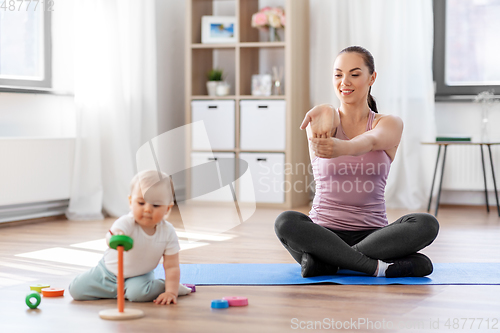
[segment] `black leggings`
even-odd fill
[[[278,216],[275,223],[275,232],[281,242],[299,264],[303,253],[308,253],[321,262],[337,267],[365,273],[371,275],[375,274],[379,260],[390,260],[400,258],[419,251],[433,242],[438,233],[439,225],[434,216],[424,213],[414,213],[403,216],[396,221],[384,227],[375,229],[356,231],[349,231],[331,230],[314,223],[308,216],[302,213],[293,211],[285,211]]]

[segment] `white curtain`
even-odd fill
[[[155,4],[154,0],[135,1],[129,0],[77,0],[74,7],[75,27],[74,49],[75,61],[75,100],[77,112],[77,127],[76,152],[70,203],[66,216],[70,219],[103,219],[103,211],[112,216],[119,216],[128,212],[129,183],[135,171],[135,153],[142,144],[157,135],[157,126]]]
[[[425,149],[420,142],[435,139],[434,96],[432,72],[433,26],[432,0],[311,0],[310,20],[311,104],[330,103],[339,104],[332,86],[332,73],[333,62],[339,51],[348,46],[359,45],[369,50],[375,58],[375,68],[378,73],[377,79],[372,89],[380,113],[397,115],[402,118],[405,126],[402,140],[391,168],[386,190],[386,205],[391,208],[420,209],[425,206],[429,190],[434,164],[434,155],[428,156],[429,151]]]

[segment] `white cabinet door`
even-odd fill
[[[203,121],[208,135],[209,142],[207,142],[206,137],[201,131],[197,131],[195,126],[192,132],[192,149],[197,150],[235,149],[235,100],[228,100],[226,101],[191,101],[192,111],[192,122]]]
[[[283,153],[241,153],[239,158],[246,161],[250,170],[252,179],[244,178],[240,179],[239,196],[239,200],[243,202],[248,202],[253,200],[264,203],[283,203],[285,199],[285,194],[284,189],[286,188],[284,182],[285,178],[284,171],[284,167],[285,157]]]
[[[285,150],[286,130],[286,106],[285,101],[255,100],[245,100],[240,102],[240,139],[241,137],[240,148],[243,150],[259,150],[263,151],[270,150]]]
[[[191,197],[193,200],[206,201],[212,201],[227,202],[234,201],[233,195],[234,185],[223,185],[223,179],[230,179],[234,180],[235,174],[235,165],[234,161],[235,153],[210,153],[198,152],[196,153],[191,153]],[[223,168],[215,163],[218,159],[225,159]],[[233,186],[232,191],[229,186]]]

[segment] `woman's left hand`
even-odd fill
[[[344,151],[345,149],[346,140],[341,140],[336,138],[330,137],[332,138],[309,138],[310,146],[316,156],[322,158],[333,158],[345,155]]]

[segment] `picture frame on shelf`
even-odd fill
[[[272,80],[272,78],[270,74],[260,74],[256,75],[252,75],[252,95],[255,96],[271,96]]]
[[[202,16],[202,43],[233,43],[237,42],[238,31],[237,18],[230,16]]]

